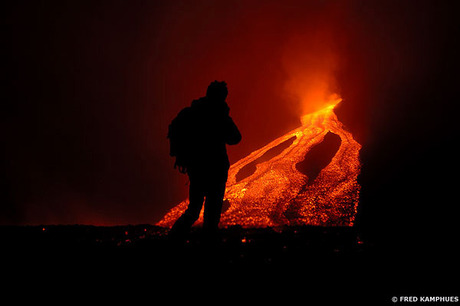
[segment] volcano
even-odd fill
[[[244,228],[252,228],[307,225],[324,226],[352,226],[355,218],[359,197],[360,186],[357,181],[361,166],[359,158],[360,145],[344,127],[333,111],[336,103],[325,108],[302,117],[302,125],[248,155],[231,166],[229,172],[220,227],[226,227],[238,225]],[[170,228],[187,207],[190,200],[186,199],[170,210],[156,225]],[[200,225],[203,221],[203,211],[195,225]]]

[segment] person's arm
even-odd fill
[[[241,141],[242,137],[240,132],[236,125],[230,116],[226,116],[225,133],[225,142],[229,145],[235,145],[239,143]]]

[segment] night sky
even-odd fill
[[[90,224],[101,225],[153,223],[187,196],[187,178],[172,168],[174,161],[168,154],[167,127],[176,114],[193,100],[205,94],[207,85],[216,79],[228,82],[230,113],[243,135],[242,143],[228,149],[231,163],[300,125],[300,115],[319,109],[326,95],[338,92],[344,99],[337,111],[339,117],[362,145],[362,200],[359,223],[371,228],[386,225],[417,227],[429,224],[449,224],[451,219],[454,164],[454,139],[458,140],[454,107],[458,102],[458,41],[460,36],[455,1],[13,1],[2,5],[1,14],[3,33],[3,79],[1,123],[2,143],[0,224]]]

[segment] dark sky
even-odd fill
[[[416,155],[420,164],[424,161],[435,174],[438,168],[421,157],[425,151],[442,146],[456,134],[450,105],[457,97],[455,91],[458,67],[455,45],[459,38],[455,1],[14,1],[2,5],[4,87],[2,103],[2,186],[0,224],[95,224],[99,225],[153,223],[187,195],[186,177],[173,170],[173,160],[168,156],[167,126],[174,116],[194,99],[204,95],[207,85],[215,79],[228,82],[231,114],[244,136],[240,145],[228,148],[232,163],[299,125],[301,114],[321,108],[322,98],[332,93],[340,93],[344,100],[338,111],[340,117],[363,145],[363,193],[372,201],[384,182],[394,175],[389,169],[402,169]],[[397,191],[401,191],[404,184],[400,178]]]

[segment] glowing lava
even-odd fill
[[[340,100],[321,110],[302,117],[302,126],[275,140],[235,163],[230,167],[225,198],[224,210],[221,218],[220,227],[239,225],[246,228],[253,227],[273,227],[291,225],[352,226],[354,220],[359,199],[360,186],[357,181],[360,168],[359,153],[361,146],[343,126],[334,113],[333,108]],[[340,137],[340,145],[330,161],[316,176],[310,178],[299,170],[297,165],[303,161],[310,150],[322,142],[329,132]],[[175,221],[187,208],[188,198],[169,211],[157,225],[171,228]],[[280,146],[282,151],[273,156],[272,152]],[[200,218],[196,223],[201,225],[203,218],[203,209]]]

